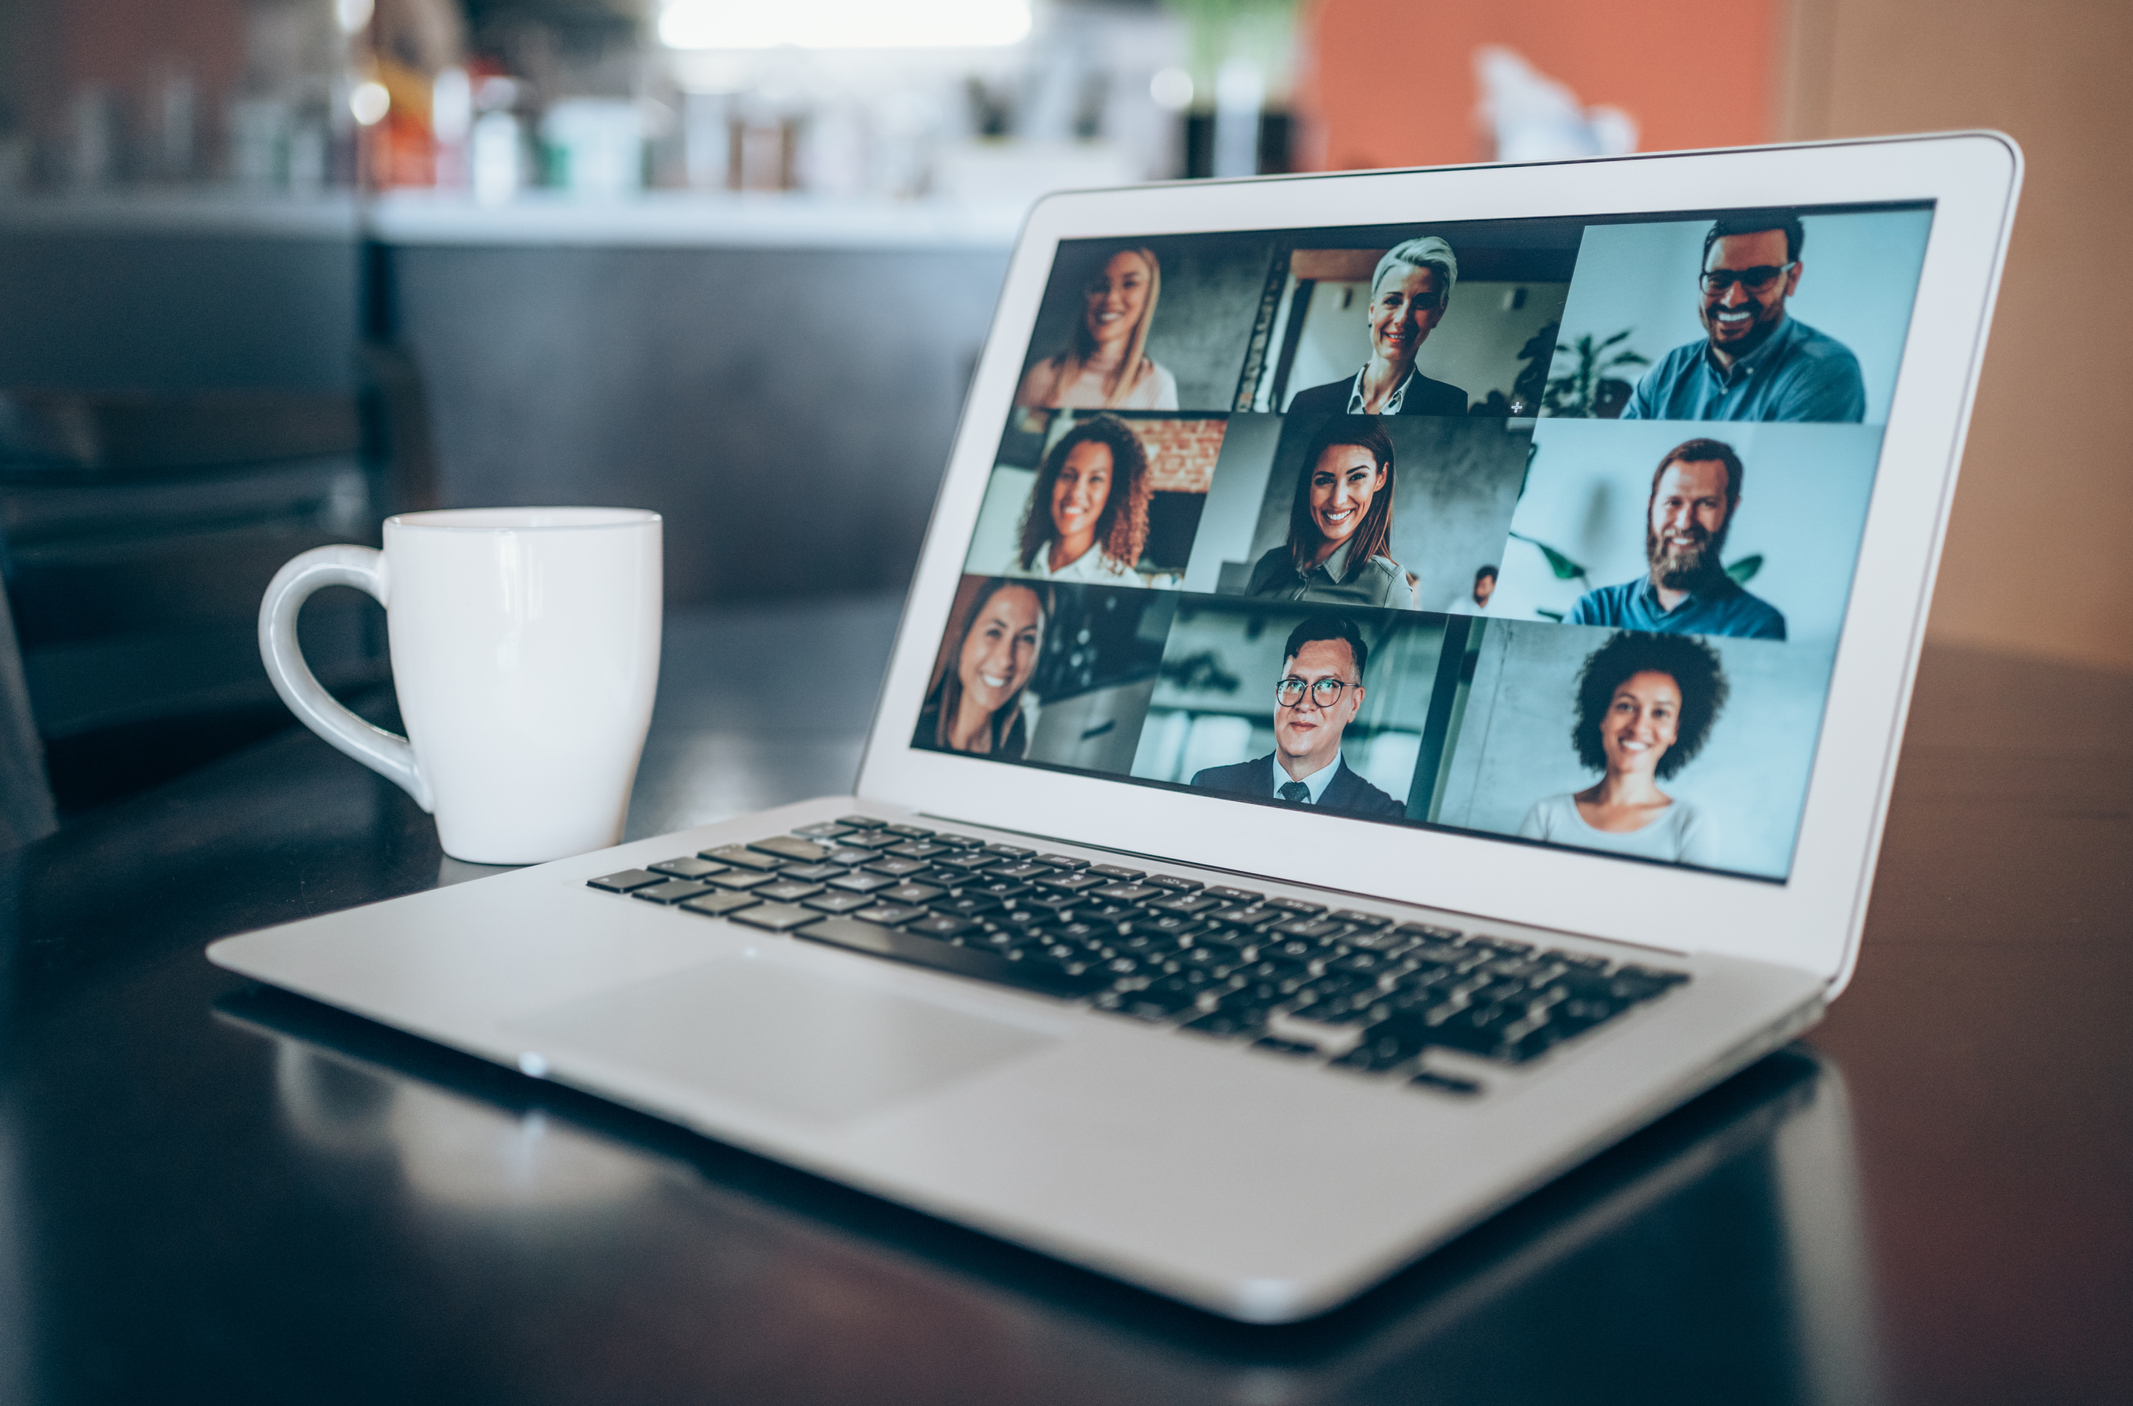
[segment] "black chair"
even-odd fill
[[[374,540],[389,494],[388,477],[367,444],[361,402],[353,395],[249,391],[188,394],[0,392],[0,529],[23,683],[60,816],[146,788],[291,723],[260,665],[255,633],[258,603],[272,574],[290,557],[320,543]],[[342,693],[382,681],[386,674],[382,614],[350,592],[333,592],[310,605],[301,626],[307,658],[326,686]]]

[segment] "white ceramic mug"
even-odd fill
[[[303,552],[278,571],[262,602],[258,636],[267,673],[289,709],[333,746],[399,784],[437,821],[441,846],[451,857],[482,864],[534,864],[619,843],[657,686],[662,603],[662,521],[653,511],[598,508],[509,508],[417,512],[385,520],[382,551],[347,544]],[[330,584],[362,588],[386,608],[393,675],[407,738],[374,727],[339,704],[321,687],[301,656],[295,628],[301,603]]]

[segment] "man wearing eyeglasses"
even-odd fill
[[[1284,647],[1284,672],[1275,689],[1275,750],[1262,758],[1196,772],[1192,786],[1379,819],[1402,819],[1404,806],[1346,766],[1341,747],[1344,730],[1357,714],[1366,694],[1362,681],[1369,650],[1355,622],[1339,615],[1308,617],[1291,632]]]
[[[1719,218],[1705,236],[1697,307],[1707,338],[1669,351],[1639,381],[1621,417],[1627,419],[1856,422],[1863,420],[1866,398],[1857,359],[1847,346],[1787,315],[1786,302],[1797,291],[1803,272],[1804,232],[1798,216],[1774,212],[1743,212]]]

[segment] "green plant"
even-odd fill
[[[1628,383],[1605,373],[1623,368],[1650,365],[1649,358],[1631,349],[1617,346],[1628,338],[1634,329],[1626,329],[1597,342],[1591,334],[1580,336],[1574,344],[1557,343],[1556,352],[1572,354],[1576,359],[1575,368],[1547,380],[1542,405],[1547,414],[1559,417],[1594,418],[1604,389],[1620,386],[1626,391]]]

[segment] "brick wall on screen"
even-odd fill
[[[1148,452],[1152,488],[1156,491],[1207,493],[1226,424],[1220,419],[1137,421],[1134,426]]]

